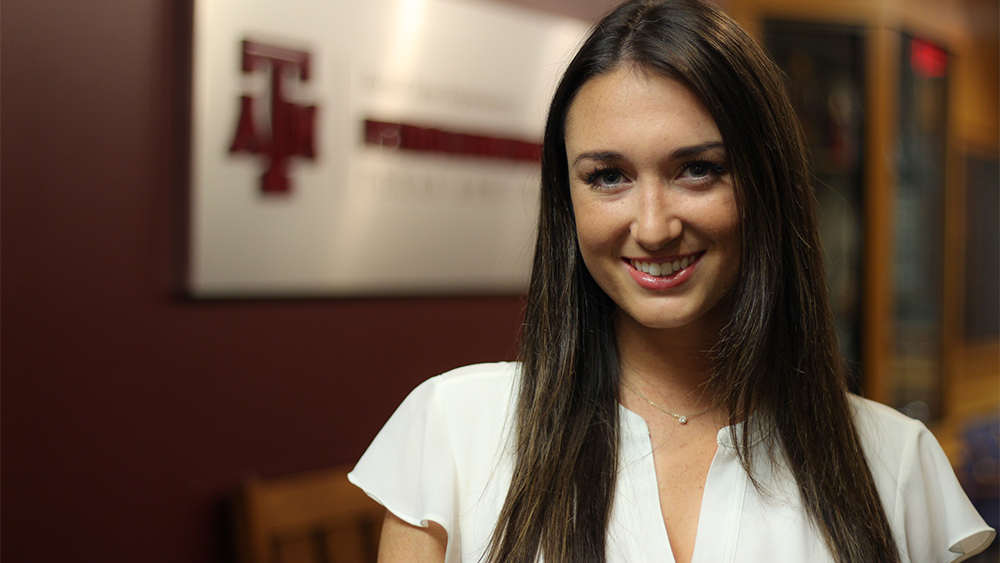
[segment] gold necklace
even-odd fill
[[[672,417],[677,420],[679,424],[686,425],[690,419],[706,413],[712,408],[710,407],[696,413],[685,415],[672,412],[660,405],[654,402],[647,397],[639,390],[631,385],[623,379],[622,382],[625,387],[637,395],[651,406],[657,410]]]

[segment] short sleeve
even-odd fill
[[[988,526],[977,512],[961,487],[947,458],[933,435],[920,422],[913,422],[921,427],[915,438],[906,445],[901,460],[895,511],[896,521],[902,521],[905,529],[905,546],[913,563],[934,563],[963,561],[987,548],[995,536],[995,531]]]
[[[454,452],[450,442],[445,411],[439,407],[434,377],[414,389],[401,404],[377,435],[355,467],[348,475],[349,480],[403,521],[415,526],[428,527],[430,520],[439,524],[448,532],[447,560],[457,560],[459,541],[456,523],[458,496],[456,488]]]

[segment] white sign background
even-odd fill
[[[500,4],[470,0],[370,0],[363,2],[308,0],[199,0],[195,5],[189,292],[198,297],[225,297],[517,292],[525,288],[532,254],[537,204],[538,164],[510,160],[396,151],[363,144],[364,119],[408,123],[454,131],[540,142],[547,105],[556,82],[587,30],[583,22]],[[251,94],[259,106],[270,104],[270,72],[241,73],[241,41],[246,39],[309,51],[312,65],[310,81],[285,80],[285,97],[317,107],[315,161],[292,157],[288,168],[293,188],[287,195],[262,194],[259,182],[267,161],[260,155],[227,152],[236,130],[240,95]]]

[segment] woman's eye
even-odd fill
[[[601,170],[595,170],[586,176],[586,182],[591,185],[604,188],[616,186],[626,181],[624,174],[620,170],[614,169],[603,169]]]
[[[688,168],[688,172],[693,176],[697,177],[701,177],[707,175],[710,171],[709,166],[705,163],[692,163]]]
[[[726,173],[724,166],[716,163],[705,161],[694,161],[685,165],[682,175],[694,180],[705,180],[711,178],[720,177]]]

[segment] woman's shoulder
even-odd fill
[[[889,406],[854,394],[848,394],[848,400],[855,417],[855,423],[862,429],[874,430],[883,435],[898,437],[914,437],[927,430],[924,424],[918,420],[912,418]]]
[[[460,521],[483,510],[480,506],[486,492],[502,501],[505,490],[494,476],[499,462],[504,460],[506,432],[513,403],[519,363],[489,363],[464,366],[427,379],[411,391],[384,425],[349,475],[349,480],[403,521],[415,526],[426,526],[432,521],[441,525],[448,533],[449,558],[458,559],[462,534],[472,533],[464,529],[459,533]]]
[[[481,390],[493,389],[499,386],[508,386],[515,380],[519,373],[521,363],[505,361],[503,362],[479,363],[466,365],[449,370],[428,379],[421,385],[428,385],[443,391],[453,392],[474,392]]]
[[[487,407],[506,406],[506,400],[513,396],[519,374],[520,364],[516,362],[495,362],[465,365],[442,373],[425,380],[412,391],[411,396],[421,396],[422,400],[450,412],[458,410],[474,409]]]
[[[873,472],[879,470],[894,473],[898,472],[901,463],[917,454],[917,450],[922,447],[939,448],[934,437],[923,423],[906,415],[891,407],[853,394],[848,394],[849,403],[854,416],[854,421],[866,456]]]
[[[954,560],[957,554],[971,554],[980,551],[992,540],[994,533],[983,521],[965,495],[946,456],[935,437],[921,421],[911,418],[886,405],[851,395],[850,402],[864,453],[890,523],[900,541],[900,549],[913,560]]]
[[[383,428],[383,434],[389,428],[395,427],[406,428],[409,433],[419,427],[446,435],[451,446],[458,451],[464,451],[467,441],[473,438],[488,440],[492,438],[499,440],[501,433],[509,424],[516,400],[516,393],[520,364],[515,362],[496,362],[475,364],[459,367],[429,378],[422,382],[409,393]]]

